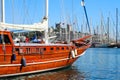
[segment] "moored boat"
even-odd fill
[[[41,72],[51,70],[57,69],[69,66],[78,58],[83,54],[86,49],[90,47],[90,44],[86,41],[82,42],[83,40],[81,42],[83,43],[78,45],[78,42],[76,45],[75,41],[73,44],[49,44],[31,43],[14,43],[12,39],[11,33],[7,31],[0,31],[1,38],[0,51],[0,77],[9,76],[11,76],[25,74],[37,72]],[[3,38],[4,36],[4,40]]]
[[[46,39],[45,42],[46,43],[24,43],[20,42],[18,43],[14,43],[11,32],[6,30],[1,30],[0,33],[0,77],[13,76],[17,75],[21,75],[33,73],[47,71],[62,68],[72,65],[73,62],[82,55],[84,54],[86,49],[90,47],[90,44],[88,40],[86,39],[90,37],[91,36],[86,36],[82,38],[70,41],[72,42],[70,43],[52,43],[48,43]],[[26,25],[22,27],[24,27],[24,29],[28,29],[28,26],[30,30],[38,30],[39,28],[39,26],[35,24],[35,25],[30,26]],[[21,25],[14,26],[9,24],[3,23],[0,24],[1,27],[18,28],[18,26],[21,27]],[[46,21],[39,24],[43,26],[49,25],[48,24],[48,16],[44,17],[43,21]],[[37,28],[32,28],[33,26],[37,26]],[[46,0],[47,5],[48,4],[48,0]],[[45,29],[46,30],[45,32],[47,33],[46,27]],[[44,38],[47,39],[47,38],[48,37]],[[46,24],[41,24],[44,23]]]

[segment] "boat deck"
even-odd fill
[[[72,46],[72,44],[54,44],[50,43],[46,44],[34,43],[16,43],[13,45],[18,46]]]

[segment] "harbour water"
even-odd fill
[[[50,72],[40,73],[28,75],[23,76],[19,76],[10,78],[9,79],[19,80],[23,79],[21,80],[120,80],[120,49],[118,48],[89,48],[84,55],[79,58],[70,68],[62,69],[63,70],[58,70]],[[4,79],[6,80],[9,78]]]

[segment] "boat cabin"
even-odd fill
[[[11,54],[12,53],[12,49],[14,45],[11,34],[9,31],[0,31],[0,51],[1,55],[3,53]]]
[[[56,44],[49,44],[49,45],[37,43],[26,43],[22,42],[18,43],[14,43],[12,36],[12,33],[8,31],[0,31],[0,52],[3,53],[8,54],[12,54],[13,52],[13,48],[14,48],[16,53],[20,54],[23,53],[27,55],[28,54],[39,54],[44,51],[46,53],[48,53],[50,51],[60,51],[69,50],[74,47],[69,47],[72,45],[68,44],[58,44],[60,45]]]

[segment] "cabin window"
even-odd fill
[[[50,50],[53,50],[55,48],[50,48]]]
[[[0,35],[0,44],[2,44],[4,40],[5,44],[11,44],[10,40],[8,36],[9,35],[2,35],[4,36]]]
[[[19,51],[19,48],[15,48],[15,51]]]
[[[62,47],[62,50],[64,50],[64,47]]]

